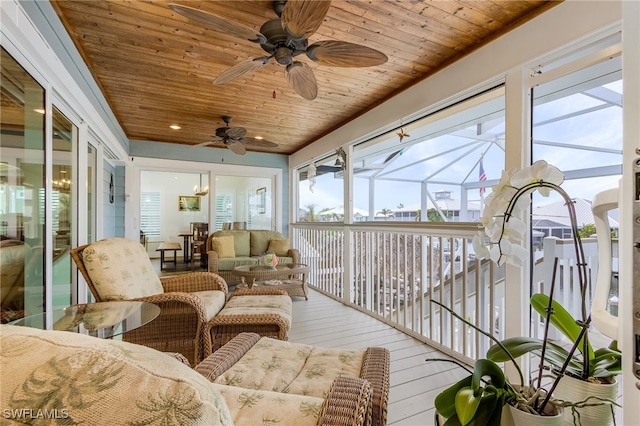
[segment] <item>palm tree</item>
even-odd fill
[[[315,209],[316,205],[314,204],[308,204],[304,206],[307,210],[307,217],[306,217],[308,222],[316,222],[317,220],[317,214],[315,213]]]
[[[393,211],[389,209],[385,208],[381,209],[376,215],[381,215],[383,216],[385,221],[391,216],[393,215]]]

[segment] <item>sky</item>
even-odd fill
[[[542,142],[533,144],[532,160],[544,159],[564,171],[619,165],[622,161],[622,107],[606,105],[599,97],[603,92],[614,98],[621,97],[622,82],[614,78],[614,82],[594,87],[591,97],[581,93],[551,95],[534,107],[534,140]],[[489,128],[477,129],[486,140],[470,144],[477,134],[474,120],[462,117],[455,127],[434,130],[433,120],[428,130],[412,129],[410,141],[423,139],[427,140],[416,144],[401,145],[394,133],[385,141],[386,145],[395,144],[391,149],[403,148],[402,152],[383,171],[396,170],[385,177],[418,181],[428,177],[428,188],[432,193],[441,189],[453,191],[453,198],[460,199],[459,185],[446,185],[446,182],[478,182],[478,164],[481,156],[488,181],[499,179],[504,166],[504,125],[501,119],[496,120],[493,101],[468,108],[476,120],[482,114],[487,114],[486,123]],[[324,208],[334,208],[343,205],[343,180],[328,173],[317,177],[313,192],[309,191],[309,181],[301,182],[299,188],[300,208],[313,204],[317,213]],[[405,207],[420,204],[420,184],[416,182],[384,181],[377,180],[375,185],[375,211],[398,208],[402,203]],[[590,200],[596,193],[617,186],[620,176],[602,176],[593,178],[566,181],[562,186],[570,196]],[[369,179],[354,179],[354,207],[368,211]],[[469,201],[480,201],[478,189],[468,190]],[[388,150],[378,155],[378,164],[392,152]],[[549,199],[541,200],[542,205],[555,201],[560,197],[552,195]],[[552,120],[563,115],[563,120]],[[354,157],[359,161],[357,149]],[[367,176],[366,172],[357,176]],[[594,151],[583,148],[592,147]]]

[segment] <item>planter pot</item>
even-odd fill
[[[556,410],[554,406],[549,406],[549,414],[545,416],[536,415],[519,410],[510,405],[506,405],[502,411],[502,415],[501,426],[563,426],[563,414],[562,410]]]
[[[556,411],[555,415],[543,416],[535,415],[521,411],[509,405],[504,406],[502,411],[501,426],[563,426],[563,415],[562,411],[557,412],[553,406],[549,410]],[[440,426],[444,425],[446,420],[436,411],[434,421],[434,426]]]
[[[559,382],[554,392],[554,397],[558,399],[575,403],[583,401],[589,397],[594,396],[615,401],[618,394],[618,385],[617,381],[611,384],[600,384],[579,380],[565,375]],[[602,426],[611,425],[613,421],[612,409],[610,404],[605,404],[590,407],[576,408],[580,415],[580,423],[574,422],[583,426]],[[564,425],[574,425],[573,412],[572,407],[566,407],[564,411]],[[597,400],[591,400],[587,403],[597,403]]]

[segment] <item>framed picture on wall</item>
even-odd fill
[[[200,197],[196,196],[178,196],[178,211],[200,211],[201,207],[200,202]]]
[[[266,212],[266,187],[263,187],[256,190],[256,191],[258,198],[258,214],[265,214]]]

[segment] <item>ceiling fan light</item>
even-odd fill
[[[291,49],[290,49],[286,47],[280,47],[276,49],[274,56],[277,62],[281,65],[290,65],[293,61]]]

